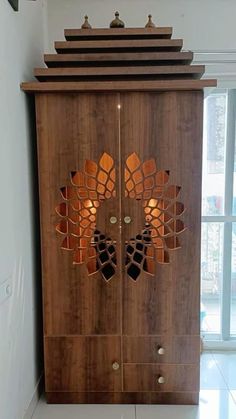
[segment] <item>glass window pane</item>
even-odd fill
[[[224,162],[225,158],[226,118],[227,92],[211,94],[205,99],[204,106],[204,129],[203,152],[203,174],[202,205],[202,215],[223,215],[224,207],[224,194],[225,172],[225,167]]]
[[[221,329],[221,300],[222,280],[223,238],[223,223],[204,223],[202,225],[202,238],[201,261],[201,328],[202,332],[213,333],[220,333]]]
[[[233,183],[233,197],[232,214],[235,215],[236,215],[236,142],[235,140],[235,144],[234,159],[234,166]]]
[[[236,223],[232,223],[232,259],[231,263],[232,263],[231,284],[231,322],[230,327],[231,335],[236,335]]]

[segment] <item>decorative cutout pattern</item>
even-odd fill
[[[175,250],[181,247],[177,236],[185,230],[183,222],[178,218],[184,213],[184,205],[176,200],[182,187],[174,185],[169,185],[169,171],[157,171],[155,160],[151,159],[142,163],[136,153],[132,153],[126,160],[125,175],[125,196],[134,199],[142,201],[145,222],[142,231],[133,238],[126,242],[126,265],[127,273],[133,280],[137,280],[142,270],[154,276],[155,266],[155,260],[159,263],[169,263],[169,250]]]
[[[71,172],[70,179],[70,186],[65,186],[60,189],[63,200],[56,208],[56,212],[61,218],[55,229],[64,237],[60,248],[73,252],[73,264],[86,264],[89,276],[99,271],[104,279],[108,281],[114,276],[117,263],[115,243],[96,228],[97,212],[102,202],[116,196],[115,184],[116,176],[113,157],[104,152],[98,164],[91,160],[85,160],[84,171]],[[180,218],[184,211],[184,205],[177,200],[181,187],[174,185],[169,185],[169,171],[157,171],[155,159],[151,159],[142,163],[135,152],[126,159],[125,176],[125,196],[140,201],[143,208],[144,224],[140,233],[126,242],[126,267],[128,276],[134,280],[138,279],[142,271],[154,276],[155,270],[155,263],[169,263],[169,250],[175,250],[181,247],[177,236],[185,230],[183,222]]]
[[[85,160],[84,172],[77,171],[71,172],[70,179],[71,186],[62,187],[60,190],[63,200],[56,208],[56,212],[61,218],[60,222],[56,225],[56,230],[64,236],[61,246],[62,249],[66,250],[73,251],[73,264],[79,264],[87,263],[88,274],[92,274],[100,270],[104,278],[108,280],[114,275],[116,263],[115,248],[111,239],[108,239],[96,229],[96,221],[97,211],[103,201],[115,197],[116,193],[115,188],[115,179],[116,177],[114,165],[114,161],[110,155],[104,152],[98,164],[90,160]]]
[[[95,230],[94,233],[93,243],[90,244],[88,257],[89,255],[87,266],[89,274],[92,274],[96,272],[100,271],[104,279],[107,280],[111,279],[114,275],[117,262],[116,261],[116,252],[115,245],[111,238],[108,238],[98,230]]]

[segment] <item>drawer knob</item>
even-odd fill
[[[165,380],[163,376],[159,376],[157,380],[158,384],[164,384],[165,382]]]
[[[115,370],[115,371],[119,369],[120,367],[120,366],[118,362],[114,362],[112,365],[113,370]]]
[[[162,347],[158,347],[157,353],[159,354],[157,355],[164,355],[165,353],[165,349]]]
[[[117,217],[113,216],[111,216],[110,219],[110,223],[112,224],[116,224],[117,222]]]
[[[126,216],[124,217],[124,221],[126,224],[130,224],[132,220],[130,216]]]

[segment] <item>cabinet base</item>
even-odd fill
[[[53,392],[47,392],[46,395],[47,402],[50,404],[117,404],[172,404],[195,405],[199,403],[199,392],[126,392]]]

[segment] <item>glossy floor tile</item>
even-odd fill
[[[199,406],[136,406],[136,419],[236,419],[236,405],[231,395],[228,390],[202,390],[200,394],[200,399]]]
[[[215,353],[214,352],[213,357],[226,382],[228,388],[232,390],[236,390],[236,353],[230,352],[227,353]]]
[[[201,357],[201,389],[199,406],[175,406],[153,405],[51,405],[47,405],[45,401],[44,397],[40,400],[32,419],[88,419],[92,418],[101,419],[236,419],[236,353],[231,352],[217,353],[206,352]]]
[[[92,418],[101,419],[135,419],[135,405],[47,405],[44,398],[42,398],[39,403],[34,414],[32,419],[94,419]]]
[[[200,388],[206,390],[208,389],[211,390],[227,389],[227,385],[216,361],[211,353],[204,353],[201,357],[201,369],[200,384]]]
[[[200,393],[199,416],[196,417],[199,419],[207,419],[205,418],[214,419],[236,419],[236,405],[232,396],[229,391],[225,390],[202,390]]]

